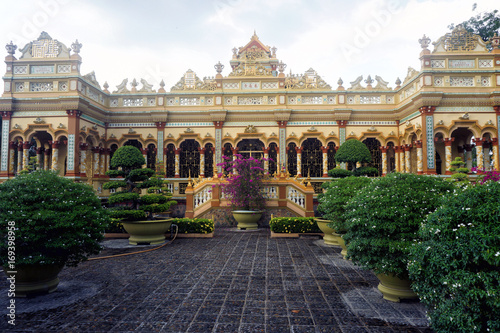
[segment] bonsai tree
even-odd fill
[[[453,181],[461,182],[463,183],[467,183],[468,181],[468,177],[467,172],[468,174],[469,170],[467,167],[464,167],[465,164],[460,157],[456,157],[454,161],[451,162],[451,166],[449,170],[450,171],[455,173],[449,178]]]
[[[337,167],[328,171],[328,176],[334,178],[343,178],[348,177],[353,175],[352,171],[346,170],[339,167],[341,166],[337,166]],[[324,182],[323,184],[325,184]]]
[[[141,167],[146,162],[139,149],[133,146],[122,146],[116,150],[111,160],[111,167],[119,169],[115,170],[110,170],[105,173],[112,178],[122,177],[123,179],[114,180],[110,181],[102,186],[106,189],[122,189],[111,194],[108,201],[110,205],[114,205],[111,212],[111,217],[125,219],[131,221],[137,221],[146,219],[150,220],[154,219],[154,214],[157,213],[167,212],[177,202],[169,199],[173,196],[166,187],[167,182],[155,177],[155,171],[151,169]],[[142,189],[146,189],[147,194],[142,194]]]
[[[14,230],[15,246],[15,254],[14,265],[19,266],[36,264],[47,265],[52,264],[74,266],[83,261],[90,255],[99,253],[101,248],[99,243],[103,238],[104,229],[109,221],[109,217],[105,209],[101,207],[100,200],[90,186],[61,177],[54,171],[37,170],[30,173],[21,174],[15,178],[8,180],[0,185],[0,236],[4,241],[0,242],[0,258],[2,266],[6,266],[11,260],[8,255],[9,244],[8,239],[8,230]]]
[[[262,190],[263,184],[264,170],[261,165],[261,161],[251,157],[244,159],[242,155],[236,154],[236,159],[232,161],[230,157],[223,156],[225,162],[218,164],[225,170],[232,170],[235,172],[228,174],[227,182],[221,184],[222,193],[230,199],[233,209],[248,210],[262,210],[265,206],[266,199]]]
[[[408,174],[393,173],[381,178],[373,179],[367,186],[360,190],[347,204],[343,216],[346,220],[347,232],[343,237],[347,243],[348,257],[365,268],[371,269],[376,273],[391,274],[402,279],[408,279],[407,266],[411,247],[418,237],[417,233],[421,224],[429,213],[433,212],[441,205],[440,200],[441,196],[455,189],[454,185],[437,177]]]
[[[353,165],[353,169],[356,169],[356,162],[364,163],[369,163],[372,159],[370,152],[366,145],[359,141],[360,140],[351,139],[344,142],[339,148],[335,155],[336,162],[346,163],[350,163]]]
[[[428,309],[432,328],[437,332],[500,332],[500,305],[499,301],[500,289],[500,222],[500,206],[498,200],[500,196],[500,182],[489,181],[482,185],[470,186],[444,198],[439,209],[428,216],[419,233],[422,241],[411,248],[409,263],[408,267],[414,290]]]

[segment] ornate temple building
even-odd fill
[[[133,145],[141,149],[149,167],[157,167],[169,182],[175,198],[183,198],[190,178],[211,177],[222,157],[238,153],[246,156],[267,157],[274,160],[264,165],[271,175],[285,169],[291,176],[308,177],[316,190],[326,178],[328,170],[336,166],[334,158],[336,150],[346,139],[357,139],[368,145],[373,157],[372,165],[383,175],[393,171],[423,174],[449,175],[450,162],[457,157],[480,169],[499,169],[500,89],[500,60],[499,37],[493,38],[490,46],[480,39],[459,27],[433,43],[425,36],[421,39],[420,70],[409,68],[403,80],[398,79],[392,87],[380,77],[362,76],[347,84],[340,79],[335,85],[326,81],[312,68],[300,75],[285,74],[286,64],[277,58],[276,48],[267,46],[254,34],[246,45],[232,50],[231,71],[226,77],[221,74],[225,66],[219,62],[215,66],[215,76],[201,79],[190,69],[167,91],[163,82],[156,89],[144,79],[125,80],[113,90],[106,83],[100,85],[93,72],[85,75],[80,74],[82,44],[76,41],[69,47],[45,33],[19,50],[11,43],[6,46],[4,91],[0,99],[1,127],[0,158],[0,181],[10,178],[31,163],[45,169],[57,169],[67,177],[91,183],[102,196],[110,194],[101,189],[114,151],[122,145]]]

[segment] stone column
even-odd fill
[[[278,147],[276,147],[277,154],[276,155],[277,174],[279,174],[281,170],[281,165],[280,167],[281,162],[280,157],[280,148]]]
[[[110,156],[111,150],[110,148],[106,148],[105,151],[105,156],[106,162],[105,171],[104,173],[110,170],[110,161],[111,157]],[[110,176],[105,176],[108,177]]]
[[[412,144],[406,144],[404,148],[405,152],[405,172],[407,173],[411,173],[411,160],[410,151],[412,146],[410,145]]]
[[[494,170],[499,171],[500,169],[499,150],[498,138],[493,138],[491,144],[492,144],[492,148],[493,156],[492,155],[493,161],[493,166]]]
[[[140,149],[142,154],[145,161],[145,164],[142,165],[142,168],[146,168],[147,166],[147,155],[148,149],[146,148],[142,148]]]
[[[490,143],[491,142],[485,141],[483,144],[484,165],[485,172],[486,171],[490,171],[491,169],[490,162],[491,162],[489,153]]]
[[[217,162],[215,156],[216,147],[212,147],[213,159],[213,172],[212,176],[213,178],[217,178],[218,176]]]
[[[8,176],[13,176],[14,174],[14,168],[16,161],[14,160],[16,147],[16,142],[12,141],[10,142],[9,143],[9,157]]]
[[[56,141],[57,142],[52,142],[52,163],[51,170],[58,170],[58,158],[59,158],[58,154],[58,150],[60,143]]]
[[[415,141],[415,143],[417,150],[417,174],[419,175],[423,174],[423,150],[422,141],[418,140],[419,141]]]
[[[80,129],[79,122],[81,114],[81,111],[75,110],[67,110],[66,112],[68,116],[68,130],[67,153],[66,176],[72,176],[74,177],[79,175],[80,171],[79,144],[79,135]]]
[[[36,149],[37,165],[36,169],[43,169],[43,147],[39,147]]]
[[[386,146],[381,146],[380,148],[381,152],[382,166],[382,176],[385,176],[387,173],[387,151],[388,147]]]
[[[2,119],[2,126],[0,129],[0,139],[1,145],[0,143],[1,148],[0,155],[0,176],[5,177],[9,176],[9,175],[13,174],[13,170],[9,170],[10,165],[12,162],[12,154],[10,153],[12,150],[11,145],[9,141],[10,123],[12,112],[10,111],[1,111]]]
[[[198,148],[198,149],[200,153],[200,162],[199,166],[200,170],[199,169],[199,174],[201,177],[205,177],[204,171],[205,167],[205,148]]]
[[[322,152],[323,162],[323,173],[322,177],[328,177],[328,147],[326,146],[322,146],[321,148]]]
[[[423,149],[424,171],[425,174],[436,174],[435,158],[434,125],[434,119],[433,115],[435,111],[436,107],[434,106],[424,106],[419,109],[422,116],[422,138],[426,138],[423,142]]]
[[[286,131],[287,121],[277,121],[279,129],[279,140],[278,155],[277,160],[278,158],[279,162],[277,165],[277,169],[281,171],[283,168],[287,169],[286,151]]]
[[[215,127],[215,142],[214,165],[222,163],[222,149],[223,151],[222,142],[222,129],[224,122],[222,121],[214,121],[213,123]],[[215,173],[220,172],[221,172],[222,168],[221,166],[217,166],[214,170]]]
[[[478,138],[473,140],[476,146],[476,150],[477,166],[478,171],[484,171],[484,162],[483,145],[484,141],[482,138]]]
[[[84,143],[81,143],[80,146],[80,176],[82,177],[86,177],[86,166],[87,152],[88,144]]]
[[[395,166],[396,172],[401,172],[400,163],[400,147],[398,146],[394,146],[395,158]]]
[[[404,145],[401,145],[400,148],[399,161],[400,167],[400,171],[401,173],[405,173],[406,172],[405,163],[405,156]]]
[[[175,151],[175,169],[174,178],[180,178],[180,156],[181,148],[177,148],[173,151]]]
[[[301,158],[302,148],[300,147],[296,147],[297,157],[297,175],[298,177],[302,177],[301,171]]]
[[[453,136],[452,138],[444,138],[445,148],[445,175],[450,175],[453,173],[450,171],[452,159],[452,143],[454,140]]]
[[[23,168],[23,143],[22,141],[18,141],[18,145],[17,150],[18,148],[17,169],[17,173],[19,173]]]
[[[269,147],[263,149],[264,157],[264,173],[267,174],[269,173],[269,160],[268,162],[269,156]]]
[[[44,170],[48,170],[47,171],[51,169],[51,162],[50,164],[51,158],[50,159],[51,152],[51,148],[44,150]]]
[[[28,169],[30,160],[29,159],[29,149],[31,148],[31,144],[29,141],[25,141],[23,144],[23,168],[24,168]]]
[[[464,159],[466,164],[465,165],[470,171],[472,167],[472,151],[473,145],[469,144],[465,144],[464,147],[465,153],[465,157]]]
[[[166,123],[164,122],[156,122],[157,132],[157,142],[158,144],[157,155],[156,157],[157,161],[163,161],[164,159],[164,148],[163,150],[164,144],[164,130]],[[166,165],[165,163],[164,166]]]
[[[232,157],[234,162],[237,159],[236,154],[238,154],[238,150],[240,150],[236,147],[237,148],[233,148],[235,147],[231,148],[232,152]],[[235,174],[237,174],[237,172],[235,168],[233,167],[232,173]]]
[[[93,178],[98,178],[100,174],[99,172],[100,160],[100,147],[92,147],[93,159]]]
[[[99,173],[100,177],[104,177],[105,175],[105,150],[104,148],[100,148],[99,153],[100,162],[99,167]]]

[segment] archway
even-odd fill
[[[368,165],[374,167],[378,170],[379,176],[382,172],[381,152],[380,148],[381,144],[380,141],[374,138],[368,138],[363,141],[363,142],[368,148],[370,152],[372,159],[372,161]]]
[[[314,138],[309,138],[302,143],[301,166],[301,175],[305,176],[316,177],[322,177],[323,173],[323,161],[322,144],[318,139]]]
[[[244,139],[237,143],[238,153],[238,154],[242,155],[244,158],[253,157],[257,159],[261,159],[263,156],[264,145],[261,140],[255,139]]]
[[[200,144],[194,139],[187,139],[180,144],[181,151],[180,152],[180,178],[186,178],[191,177],[196,178],[199,176],[200,164],[200,154],[199,150]]]

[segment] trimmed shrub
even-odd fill
[[[343,178],[348,177],[353,175],[351,171],[339,168],[335,168],[328,171],[328,176],[334,178]]]
[[[440,178],[432,176],[422,176],[411,174],[391,173],[385,177],[373,179],[371,183],[359,191],[355,197],[345,207],[345,217],[347,225],[347,232],[343,237],[346,243],[348,251],[348,257],[365,268],[371,269],[376,273],[393,274],[400,278],[408,278],[407,268],[410,248],[418,238],[417,232],[421,224],[429,213],[434,212],[440,205],[441,196],[454,190],[454,185]]]
[[[270,227],[271,231],[278,233],[321,233],[321,231],[317,225],[313,217],[275,217],[270,220]]]
[[[411,248],[411,260],[408,266],[410,277],[413,281],[413,289],[428,308],[432,328],[437,332],[500,332],[500,203],[500,182],[489,182],[483,185],[470,186],[462,190],[457,190],[454,194],[444,198],[441,207],[435,212],[430,214],[420,230],[420,237],[424,240]]]
[[[358,163],[356,162],[365,163],[370,162],[372,159],[371,154],[367,146],[358,140],[354,139],[351,139],[346,141],[340,146],[335,155],[335,160],[338,162],[345,162],[353,164]]]
[[[195,233],[208,234],[214,232],[214,224],[213,220],[207,219],[202,219],[194,218],[196,219],[182,218],[175,218],[171,220],[172,224],[176,224],[178,227],[178,233]]]
[[[379,172],[377,168],[373,167],[361,167],[359,168],[358,168],[353,171],[353,175],[359,177],[363,176],[374,177],[379,175]]]
[[[355,196],[359,190],[363,188],[372,182],[372,179],[364,177],[355,177],[351,176],[346,178],[338,179],[327,183],[323,183],[323,187],[326,191],[318,196],[319,205],[318,206],[318,212],[320,212],[324,218],[333,222],[328,225],[338,232],[342,232],[345,231],[347,227],[345,223],[344,213],[347,202]]]

